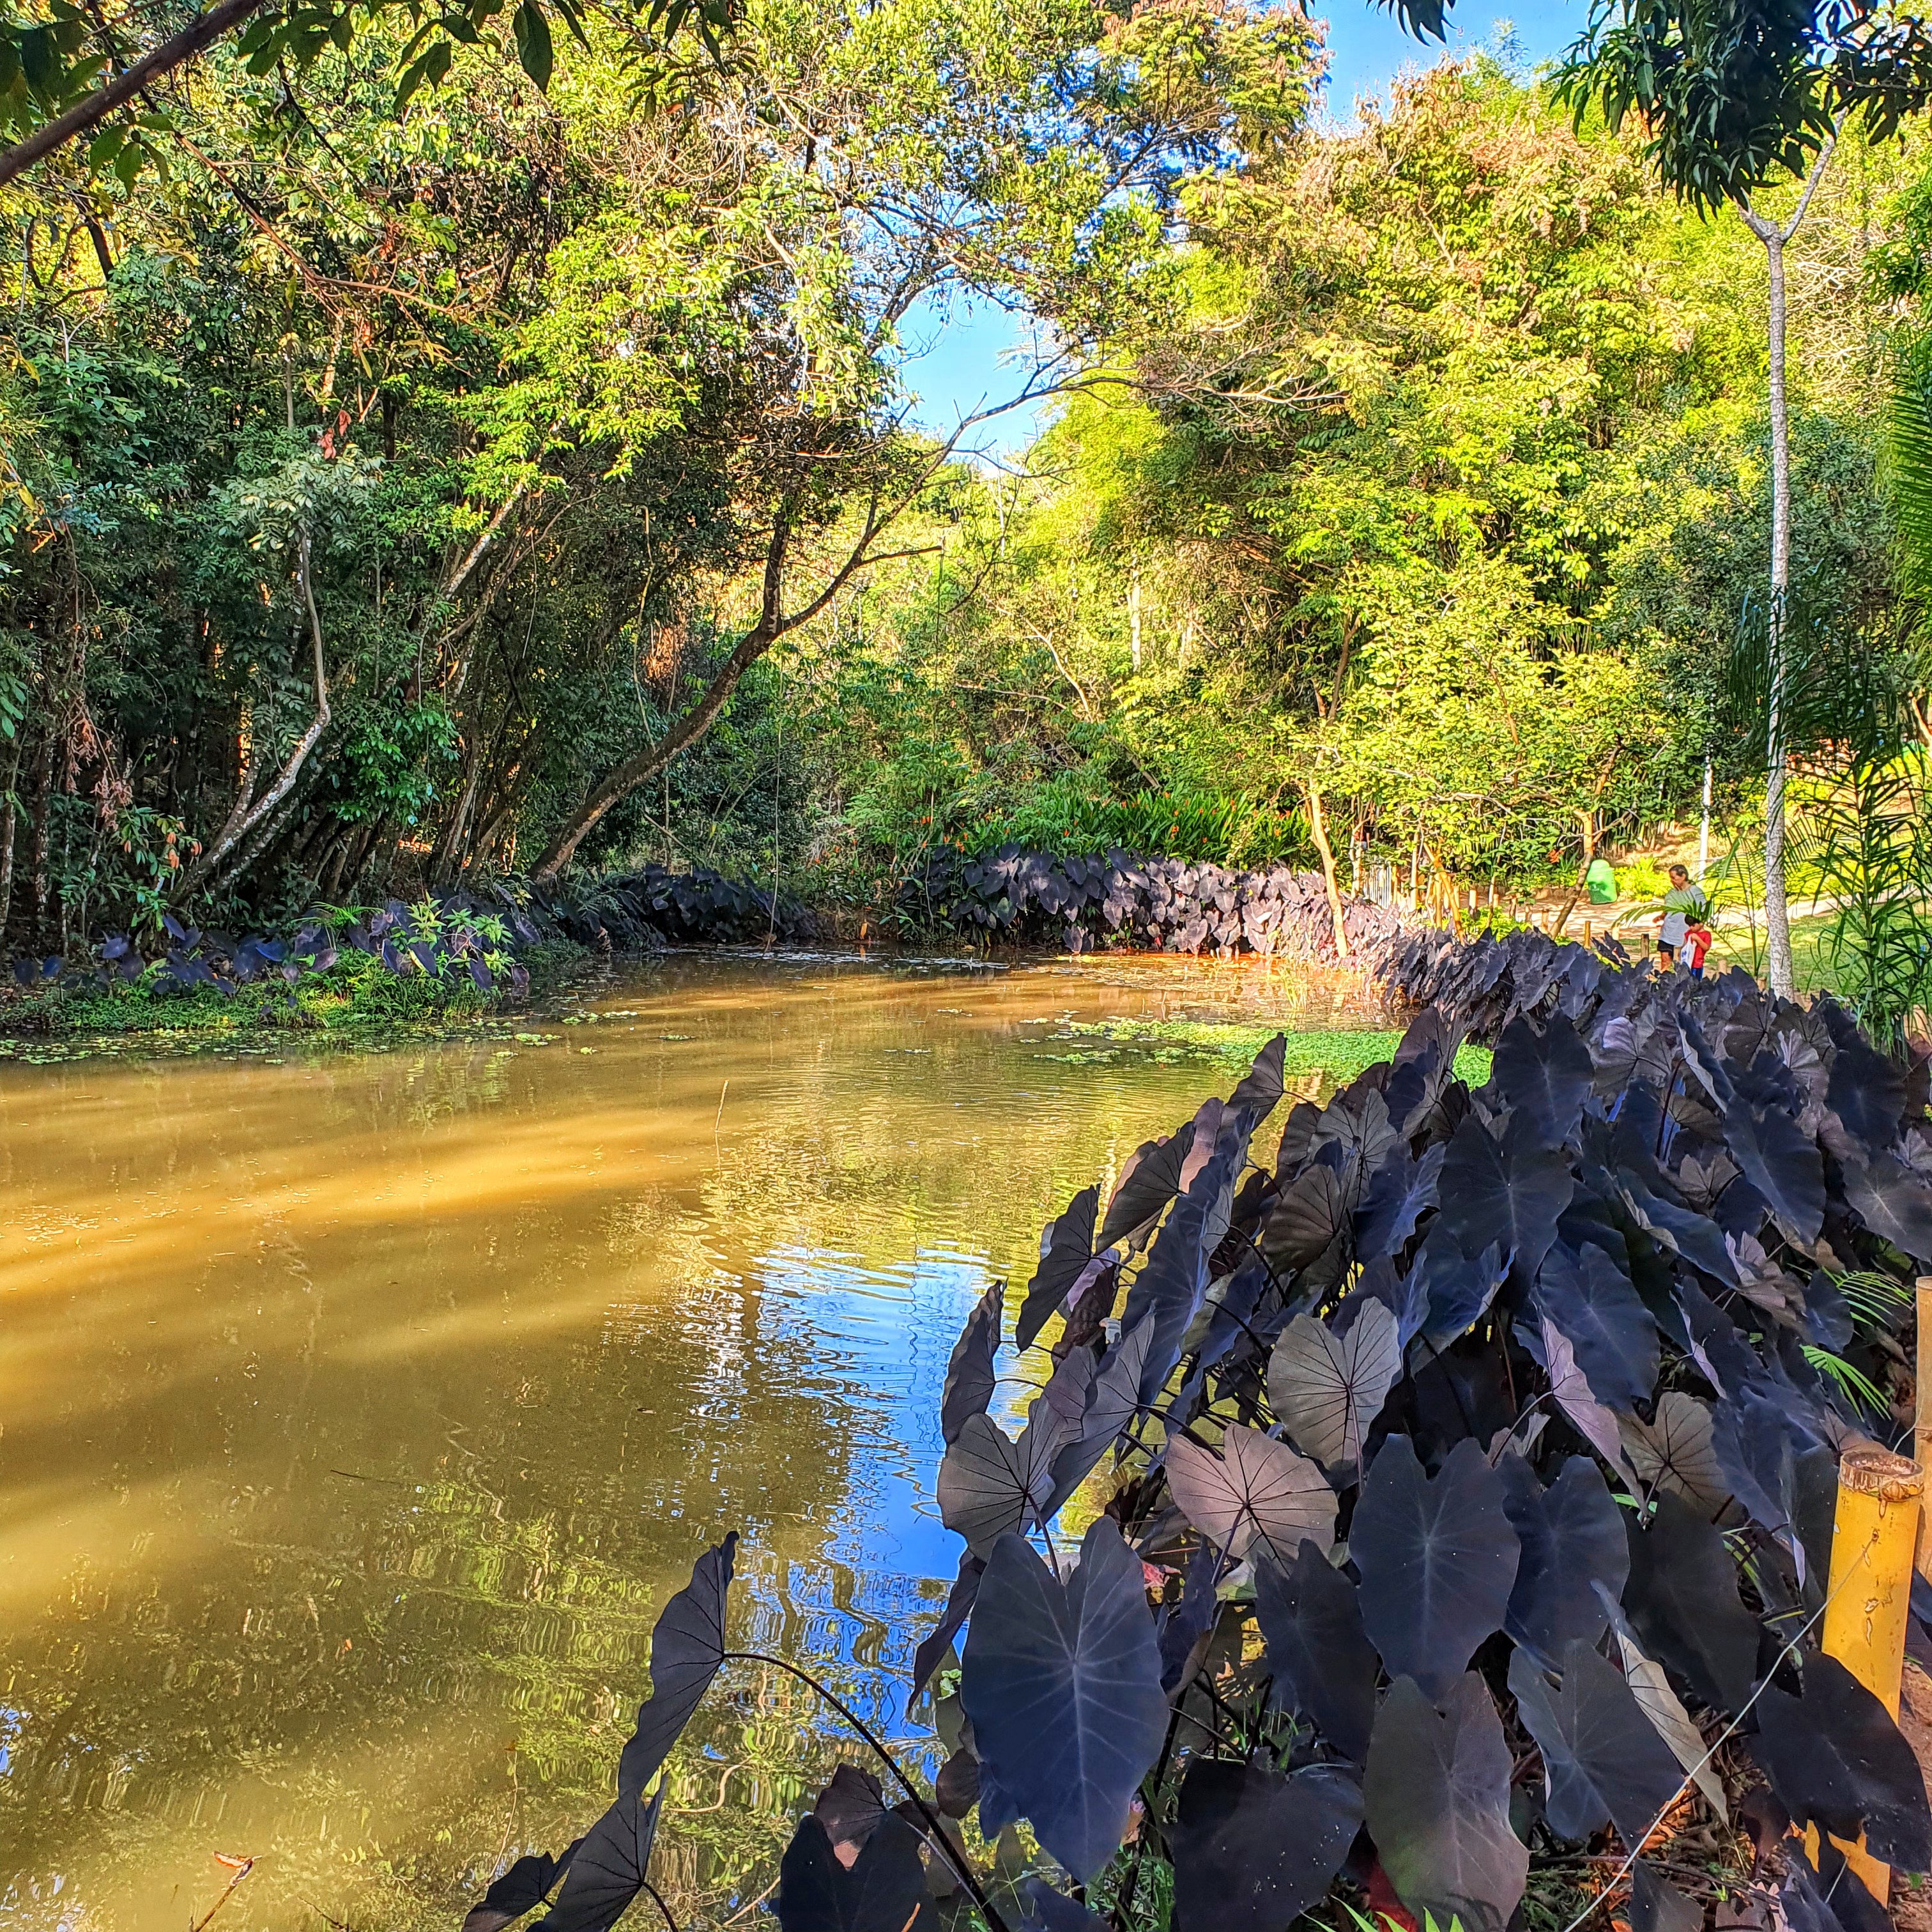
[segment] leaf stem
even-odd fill
[[[932,1840],[946,1857],[986,1918],[991,1932],[1011,1932],[981,1886],[968,1859],[956,1850],[941,1821],[874,1733],[843,1701],[809,1672],[782,1659],[761,1652],[727,1652],[722,1660],[754,1660],[781,1670],[800,1681],[832,1707],[880,1759],[927,1823]]]

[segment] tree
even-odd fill
[[[1732,203],[1765,248],[1771,278],[1766,340],[1774,498],[1769,578],[1769,682],[1764,886],[1768,942],[1768,977],[1774,991],[1789,994],[1793,982],[1785,880],[1784,608],[1789,588],[1790,471],[1785,358],[1786,320],[1784,251],[1804,217],[1847,114],[1864,115],[1872,139],[1882,139],[1932,99],[1932,36],[1922,19],[1853,0],[1767,10],[1751,0],[1617,0],[1599,10],[1564,70],[1563,87],[1580,112],[1597,104],[1614,128],[1634,110],[1648,129],[1646,153],[1668,188],[1691,206],[1708,212]],[[1779,224],[1756,210],[1753,196],[1784,175],[1802,175],[1804,182],[1791,217]]]
[[[156,87],[237,32],[236,47],[256,76],[308,70],[327,50],[347,52],[355,40],[385,15],[404,24],[397,99],[399,109],[420,86],[445,80],[459,46],[496,43],[495,26],[505,0],[468,0],[434,9],[420,0],[220,0],[177,25],[170,9],[136,10],[114,22],[72,0],[49,0],[46,17],[0,19],[0,132],[14,137],[0,155],[0,187],[83,135],[94,134],[86,154],[88,170],[112,166],[125,182],[146,164],[164,160],[177,116],[155,96]],[[646,50],[666,44],[688,26],[694,28],[716,58],[730,18],[731,0],[649,0],[640,14],[608,8],[604,16]],[[511,21],[516,61],[541,88],[548,87],[554,60],[554,34],[542,0],[518,0]],[[576,0],[554,0],[556,13],[587,52],[584,13]]]

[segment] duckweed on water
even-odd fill
[[[1246,1064],[1283,1028],[1276,1024],[1192,1021],[1157,1021],[1112,1018],[1098,1022],[1068,1022],[1060,1038],[1101,1040],[1149,1046],[1158,1061],[1218,1058]],[[1371,1065],[1390,1058],[1402,1036],[1399,1030],[1366,1029],[1316,1029],[1287,1032],[1284,1072],[1288,1077],[1321,1072],[1338,1082],[1352,1078]],[[1490,1075],[1491,1054],[1486,1048],[1465,1044],[1456,1054],[1456,1076],[1472,1086],[1484,1084]],[[1094,1047],[1082,1054],[1054,1056],[1071,1060],[1113,1058],[1109,1049]]]

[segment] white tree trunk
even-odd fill
[[[1767,979],[1772,992],[1789,998],[1795,987],[1784,870],[1786,782],[1788,756],[1785,738],[1784,700],[1790,521],[1790,484],[1786,366],[1786,298],[1784,250],[1802,222],[1835,144],[1835,134],[1821,147],[1790,219],[1780,227],[1746,207],[1742,217],[1766,248],[1768,271],[1768,390],[1772,463],[1772,510],[1768,625],[1768,676],[1764,894],[1767,932]]]

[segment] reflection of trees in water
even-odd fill
[[[854,1572],[824,1557],[872,1505],[880,1442],[904,1428],[922,1484],[924,1416],[900,1417],[872,1378],[887,1357],[900,1387],[914,1326],[940,1336],[918,1372],[940,1373],[958,1310],[922,1306],[921,1248],[984,1252],[1024,1280],[1039,1226],[1076,1185],[1192,1108],[1198,1069],[1064,1067],[970,1036],[928,1055],[788,1052],[734,1086],[714,1154],[711,1100],[641,1177],[614,1160],[519,1201],[512,1164],[478,1186],[461,1160],[410,1136],[456,1121],[459,1150],[506,1135],[542,1152],[554,1096],[475,1054],[441,1052],[328,1066],[295,1124],[252,1102],[242,1127],[342,1202],[404,1166],[472,1183],[462,1201],[404,1193],[330,1233],[326,1212],[258,1209],[248,1232],[267,1259],[115,1280],[93,1291],[88,1318],[146,1346],[89,1344],[76,1372],[88,1412],[76,1437],[71,1390],[8,1420],[9,1483],[128,1485],[155,1540],[129,1558],[124,1518],[47,1568],[52,1615],[0,1642],[20,1723],[0,1788],[0,1870],[65,1874],[74,1924],[173,1925],[214,1882],[214,1850],[261,1855],[248,1886],[262,1924],[312,1924],[303,1899],[368,1932],[452,1924],[506,1847],[560,1848],[607,1802],[615,1756],[644,1688],[650,1626],[702,1545],[728,1526],[746,1532],[734,1641],[808,1661],[879,1729],[901,1730],[905,1649],[944,1596],[944,1583]],[[727,1919],[769,1884],[791,1817],[852,1746],[801,1685],[734,1666],[673,1758],[659,1880],[682,1918]],[[828,1328],[812,1297],[850,1276],[870,1337]],[[155,1095],[185,1175],[196,1107]],[[209,1244],[230,1195],[202,1177]],[[640,1076],[637,1118],[658,1112],[657,1074]],[[607,1090],[597,1105],[620,1126],[632,1117]],[[49,1347],[74,1312],[44,1312]]]

